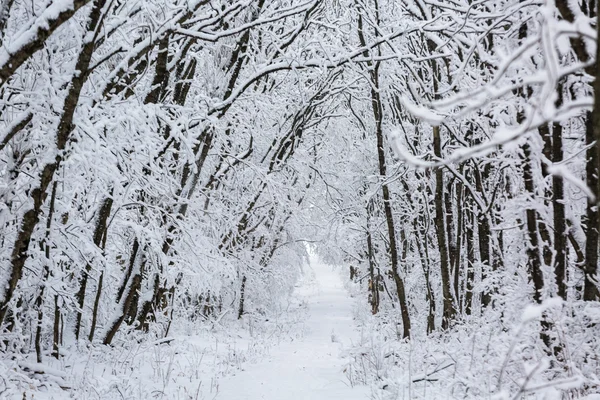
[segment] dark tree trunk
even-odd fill
[[[466,315],[472,315],[474,280],[475,276],[474,272],[475,256],[475,248],[474,227],[476,219],[474,214],[471,210],[466,216],[467,220],[465,225],[466,257],[467,257],[466,264],[465,285],[464,308]],[[468,202],[472,205],[472,202]]]
[[[554,244],[555,260],[554,269],[558,296],[565,300],[567,299],[567,284],[566,280],[567,252],[567,235],[565,211],[564,198],[564,187],[562,177],[553,174],[552,179],[552,185],[553,187],[552,194],[554,228]],[[563,160],[562,139],[562,126],[560,122],[553,123],[552,140],[552,162],[557,163]]]
[[[453,252],[454,253],[453,260],[453,292],[456,300],[457,310],[461,311],[462,298],[460,290],[460,275],[462,259],[461,256],[461,251],[463,244],[462,242],[464,233],[464,212],[463,201],[464,197],[463,193],[464,191],[462,183],[458,182],[456,187],[457,193],[457,198],[456,202],[457,208],[457,226],[455,238],[456,242]],[[462,173],[462,168],[460,172]]]
[[[134,315],[133,311],[136,307],[140,289],[141,291],[142,276],[144,272],[142,267],[144,262],[142,252],[137,250],[133,262],[133,268],[134,274],[129,285],[127,292],[121,304],[121,309],[120,314],[113,322],[109,328],[103,340],[103,344],[107,345],[111,344],[121,325],[125,321],[128,316]]]
[[[138,329],[142,330],[147,332],[149,328],[149,324],[153,318],[151,318],[151,313],[157,309],[157,306],[160,300],[160,294],[162,291],[160,285],[160,274],[155,272],[154,277],[152,284],[152,298],[144,302],[138,315]]]
[[[3,44],[6,31],[6,27],[11,9],[14,2],[14,0],[2,0],[0,4],[0,46],[4,45]]]
[[[112,190],[110,195],[104,199],[99,211],[94,232],[93,241],[98,248],[101,248],[101,243],[106,234],[107,224],[111,212],[113,201],[112,196]],[[87,264],[84,271],[82,271],[79,290],[76,294],[76,298],[78,302],[79,308],[77,315],[75,327],[75,333],[76,339],[79,339],[80,334],[83,311],[85,303],[85,298],[89,274],[92,268],[90,264]]]
[[[455,317],[456,311],[454,304],[451,287],[450,270],[451,270],[448,249],[448,239],[446,221],[444,210],[444,185],[443,170],[440,166],[435,172],[436,186],[435,197],[434,201],[436,210],[435,222],[439,253],[442,284],[443,308],[442,329],[448,329]],[[441,136],[439,127],[433,127],[433,141],[434,153],[437,158],[441,160]]]
[[[595,142],[595,145],[590,147],[587,152],[587,160],[586,169],[587,183],[595,199],[588,199],[587,213],[586,218],[586,260],[585,267],[584,300],[589,301],[596,301],[600,296],[598,285],[600,278],[597,271],[598,265],[599,232],[600,226],[600,214],[598,209],[600,202],[600,147],[600,69],[597,68],[597,61],[593,70],[589,71],[595,78],[593,86],[594,95],[594,106],[592,112],[587,114],[586,135],[586,143],[590,145]],[[596,46],[596,61],[600,60],[600,46]],[[600,39],[600,25],[596,23],[597,27],[597,38]],[[587,61],[587,60],[580,56],[581,61]],[[583,40],[579,39],[584,47]]]
[[[526,211],[527,243],[527,265],[530,278],[533,282],[534,288],[534,298],[536,302],[541,303],[542,299],[542,292],[544,284],[542,269],[542,259],[540,253],[540,246],[538,228],[538,216],[535,208],[529,206]],[[532,165],[532,156],[530,147],[527,143],[522,146],[524,156],[523,165],[523,178],[526,191],[532,200],[535,198],[535,186]]]
[[[36,299],[35,304],[37,311],[37,321],[35,337],[35,341],[36,359],[38,363],[42,363],[42,351],[41,342],[43,319],[43,302],[45,290],[45,286],[47,282],[50,272],[47,264],[44,269],[40,291]]]
[[[54,299],[54,319],[53,328],[53,350],[52,354],[57,360],[60,357],[59,348],[61,341],[61,315],[59,303],[59,296],[55,294]]]
[[[427,322],[427,333],[429,334],[435,331],[435,297],[431,286],[430,277],[430,264],[428,248],[429,244],[427,237],[427,231],[424,227],[419,234],[418,224],[418,220],[414,219],[414,226],[416,238],[415,238],[417,249],[419,253],[424,274],[426,289],[426,297],[429,307]],[[425,225],[428,222],[424,222]],[[421,239],[423,242],[421,245]]]
[[[242,279],[240,291],[240,298],[238,312],[238,319],[241,319],[244,314],[244,307],[245,297],[246,283],[247,279],[245,275],[244,275]]]
[[[370,222],[373,204],[370,201],[367,207],[367,253],[369,268],[369,289],[370,293],[369,297],[369,301],[371,305],[371,311],[373,315],[377,314],[379,310],[379,277],[375,273],[375,257],[373,245],[372,236],[370,229]]]
[[[541,241],[542,249],[543,266],[551,266],[553,257],[552,250],[553,245],[549,227],[546,221],[544,221],[538,213],[538,229]],[[548,160],[553,160],[553,153],[552,134],[549,124],[544,124],[537,129],[544,143],[543,150],[543,155]],[[552,192],[550,188],[546,188],[543,198],[543,204],[546,209],[550,206],[550,200],[552,197]],[[546,163],[542,162],[541,165],[542,175],[545,180],[549,175]]]
[[[45,241],[43,245],[44,247],[46,262],[40,287],[38,296],[36,299],[35,304],[38,310],[38,319],[36,328],[35,341],[36,356],[38,364],[42,362],[42,356],[41,341],[43,318],[43,308],[45,291],[47,282],[50,275],[50,235],[53,215],[54,213],[57,185],[56,181],[53,183],[50,205],[47,218]]]
[[[88,340],[93,343],[97,322],[97,316],[101,297],[103,286],[104,271],[99,276],[96,292],[92,314],[92,318]]]
[[[593,115],[587,114],[586,144],[589,146],[587,152],[586,175],[587,184],[595,198],[588,198],[585,222],[586,243],[585,248],[585,261],[584,274],[585,274],[583,298],[587,301],[594,301],[598,299],[599,293],[596,284],[597,278],[598,251],[599,241],[600,217],[598,206],[598,201],[600,192],[599,187],[599,159],[600,115],[600,96],[596,95]],[[600,93],[600,79],[596,79],[594,86],[598,91],[595,93]],[[595,140],[596,145],[593,145]]]
[[[382,186],[382,196],[385,216],[389,240],[389,248],[391,260],[391,271],[396,287],[396,292],[400,303],[403,325],[403,338],[410,338],[410,319],[403,278],[400,276],[398,251],[397,246],[395,226],[392,209],[389,188],[385,182]],[[376,123],[376,132],[380,179],[385,180],[387,176],[387,168],[385,158],[385,145],[382,127],[382,107],[378,90],[372,89],[371,94],[373,111]],[[378,87],[375,77],[375,87]]]
[[[491,255],[491,232],[489,216],[485,212],[485,210],[480,210],[477,216],[478,230],[477,228],[479,250],[481,266],[481,277],[484,281],[488,276],[492,264]],[[474,171],[476,184],[476,191],[482,195],[484,194],[484,188],[483,183],[490,173],[484,168],[483,174],[477,167]],[[491,303],[491,290],[484,288],[481,294],[481,303],[482,307],[488,307]]]

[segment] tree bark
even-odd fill
[[[88,340],[92,343],[94,338],[97,322],[97,316],[101,297],[103,288],[104,271],[102,271],[98,280],[98,281],[92,314],[92,318]],[[108,235],[106,224],[103,230],[103,238],[101,248],[103,252],[106,247],[106,243]]]
[[[247,277],[244,275],[242,279],[240,290],[240,298],[238,312],[238,319],[241,319],[244,314],[244,307]]]
[[[599,238],[600,220],[600,216],[598,208],[598,201],[600,192],[599,187],[599,155],[600,150],[599,146],[600,138],[600,95],[600,80],[597,76],[594,85],[595,93],[594,110],[586,115],[586,144],[589,146],[587,151],[586,176],[586,182],[594,197],[595,198],[588,198],[585,219],[585,230],[586,236],[584,273],[585,277],[583,298],[587,301],[593,301],[597,300],[599,296],[597,284],[598,280],[597,273]]]
[[[567,232],[564,199],[564,187],[562,178],[557,175],[552,175],[552,195],[554,228],[554,269],[557,288],[557,293],[563,300],[567,300],[567,284],[566,280],[567,254]],[[554,122],[552,130],[552,162],[557,163],[563,161],[562,138],[563,129],[560,122]]]
[[[367,253],[369,269],[369,289],[370,293],[369,297],[369,301],[371,305],[371,311],[373,315],[377,314],[379,310],[379,276],[375,274],[375,257],[371,232],[370,227],[370,223],[372,210],[373,206],[371,201],[367,207]]]
[[[481,263],[481,279],[484,280],[488,277],[492,264],[491,253],[491,234],[490,221],[488,215],[481,209],[477,215],[477,231],[479,250],[479,259]],[[489,174],[484,168],[483,172],[476,168],[474,171],[476,184],[476,190],[483,195],[484,191],[483,183]],[[485,308],[491,305],[491,289],[483,289],[481,295],[481,306]]]
[[[59,348],[61,341],[60,337],[61,337],[60,333],[61,321],[61,315],[59,303],[59,296],[55,294],[54,299],[54,311],[53,334],[53,349],[52,354],[57,360],[60,357]]]
[[[124,299],[120,302],[121,310],[119,314],[109,328],[103,340],[103,344],[110,345],[112,342],[121,325],[129,315],[131,317],[132,311],[136,306],[137,301],[141,287],[143,272],[143,251],[136,250],[131,259],[131,271],[133,275],[130,282],[126,282],[125,284],[129,283],[127,293]],[[139,242],[137,238],[133,246],[138,249],[140,248]]]
[[[442,329],[448,329],[456,314],[456,311],[451,289],[452,285],[450,277],[450,262],[448,248],[448,238],[445,213],[444,212],[444,186],[443,169],[439,166],[435,171],[436,188],[434,201],[436,210],[435,222],[439,253],[442,284],[443,308]],[[442,159],[441,150],[441,135],[439,126],[433,126],[433,140],[434,154],[438,159]]]
[[[465,226],[466,258],[467,257],[466,263],[465,284],[464,306],[465,314],[471,316],[473,308],[473,296],[475,273],[474,275],[475,253],[475,245],[474,230],[476,218],[474,213],[472,212],[465,215],[467,219]],[[472,201],[468,202],[473,206],[472,205]]]
[[[457,216],[456,220],[457,222],[457,226],[455,238],[456,242],[453,252],[454,253],[453,260],[453,291],[456,301],[457,310],[460,312],[461,308],[462,300],[460,289],[460,275],[462,259],[461,255],[461,251],[463,244],[462,242],[464,234],[464,206],[463,208],[464,191],[462,183],[459,180],[456,187],[457,195],[456,193]],[[460,172],[462,174],[462,168]]]
[[[431,286],[430,275],[430,262],[428,250],[429,242],[427,238],[427,231],[424,227],[419,234],[418,221],[416,218],[413,222],[416,237],[415,240],[420,257],[425,280],[426,292],[426,299],[428,303],[427,332],[429,334],[435,332],[435,311],[436,307],[435,302],[435,297]],[[424,243],[420,243],[422,239]]]
[[[600,298],[599,288],[600,280],[597,269],[598,265],[599,232],[600,226],[600,214],[598,209],[600,202],[600,89],[600,69],[596,68],[600,55],[600,45],[596,47],[596,62],[592,71],[595,78],[593,86],[594,98],[594,105],[591,115],[587,114],[587,120],[591,122],[591,126],[586,123],[586,143],[590,145],[595,142],[593,146],[588,149],[587,154],[588,159],[586,166],[587,183],[595,199],[588,198],[586,221],[587,228],[586,233],[587,238],[586,245],[586,257],[584,291],[584,300],[589,301],[594,301]],[[597,39],[600,39],[600,24],[597,24]],[[587,61],[584,59],[580,56],[581,61]]]
[[[6,36],[6,27],[11,9],[14,2],[14,0],[3,0],[0,4],[0,46],[2,46],[4,42],[5,34]]]
[[[47,282],[50,275],[50,233],[52,220],[54,212],[57,186],[57,182],[54,182],[51,197],[46,226],[46,232],[44,244],[45,258],[46,265],[45,265],[41,284],[40,285],[39,293],[35,303],[38,309],[38,319],[36,329],[35,340],[36,358],[38,363],[42,363],[42,356],[41,341],[43,318],[43,308],[45,291]]]
[[[101,243],[106,234],[107,224],[111,211],[113,203],[112,194],[112,189],[111,194],[104,199],[99,211],[94,232],[93,241],[98,248],[101,248]],[[76,339],[79,339],[86,292],[88,278],[91,270],[91,265],[87,264],[84,271],[82,273],[80,280],[80,289],[76,294],[76,298],[78,302],[79,310],[77,311],[77,315],[75,327],[75,333]]]
[[[527,240],[527,269],[534,286],[534,298],[537,303],[541,303],[542,299],[542,292],[544,284],[542,269],[542,259],[540,253],[540,246],[538,228],[538,216],[535,208],[529,206],[526,210],[526,224],[527,230],[526,234]],[[532,157],[530,145],[527,143],[522,146],[524,156],[523,165],[523,178],[526,191],[533,201],[535,197],[535,188],[532,165]]]

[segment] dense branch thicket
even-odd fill
[[[33,1],[9,0],[0,2],[0,242],[0,348],[5,353],[35,353],[38,363],[76,344],[115,345],[136,337],[167,337],[172,330],[230,315],[264,314],[289,295],[299,275],[306,242],[312,242],[325,259],[348,265],[376,320],[402,340],[457,337],[496,332],[499,337],[528,321],[533,309],[540,315],[525,337],[526,360],[549,359],[538,384],[576,377],[579,384],[562,390],[569,399],[597,392],[600,310],[598,263],[600,219],[600,116],[597,35],[597,3],[592,0],[569,1],[287,0],[151,0]],[[486,360],[497,364],[495,388],[457,388],[456,398],[480,398],[504,390],[517,396],[536,391],[503,375],[513,364],[497,355]]]

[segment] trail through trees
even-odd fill
[[[360,342],[359,332],[352,312],[355,302],[344,288],[339,268],[324,263],[313,255],[306,267],[303,283],[295,292],[301,300],[306,302],[308,316],[303,327],[304,333],[300,339],[274,347],[264,361],[244,366],[244,370],[220,381],[216,400],[278,400],[284,398],[292,400],[363,400],[369,397],[369,388],[364,386],[353,387],[345,372],[349,362],[343,354]]]

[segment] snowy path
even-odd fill
[[[257,364],[246,365],[245,370],[220,381],[218,394],[215,400],[343,400],[368,400],[370,391],[365,387],[351,388],[343,370],[345,363],[340,357],[341,350],[358,341],[351,310],[353,301],[348,295],[342,284],[341,278],[327,265],[321,264],[311,257],[311,268],[316,276],[314,280],[297,289],[296,293],[307,300],[309,311],[309,316],[306,322],[306,335],[301,340],[283,344],[272,350],[270,358]]]

